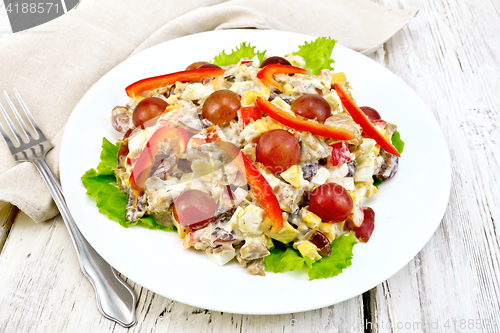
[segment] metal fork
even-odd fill
[[[132,288],[121,279],[113,268],[97,253],[81,234],[74,221],[66,204],[60,184],[45,159],[45,155],[53,146],[46,138],[32,116],[17,90],[13,88],[15,94],[19,102],[34,130],[34,135],[32,135],[5,90],[4,93],[5,97],[12,111],[28,141],[26,144],[0,102],[0,110],[13,134],[17,145],[12,142],[2,125],[0,123],[0,131],[12,154],[17,162],[27,161],[34,164],[42,176],[62,216],[74,244],[83,274],[88,278],[95,290],[98,308],[103,316],[125,327],[130,327],[136,323],[135,314],[136,296]]]

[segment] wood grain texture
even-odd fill
[[[1,253],[14,219],[18,211],[17,208],[9,204],[0,203],[0,253]]]
[[[363,305],[361,296],[330,307],[302,313],[268,316],[237,315],[196,308],[173,301],[158,295],[129,281],[138,295],[137,324],[130,329],[126,329],[102,317],[97,310],[93,289],[88,281],[80,271],[74,250],[68,233],[61,218],[57,217],[51,221],[37,224],[23,213],[19,213],[9,235],[4,249],[0,255],[0,322],[0,332],[173,332],[355,332],[364,332],[362,325],[363,317]]]
[[[500,39],[496,36],[500,29],[499,1],[483,1],[411,0],[400,4],[405,8],[419,8],[419,14],[400,32],[384,45],[384,51],[371,56],[399,76],[419,94],[434,113],[445,135],[452,159],[452,187],[449,205],[442,223],[433,237],[416,258],[394,276],[370,292],[372,332],[424,332],[433,330],[438,332],[500,332],[500,310],[499,265],[500,253],[498,229],[500,218],[500,183],[498,174],[500,155],[500,88],[498,79],[500,71]],[[392,1],[382,0],[377,2],[390,6]]]
[[[60,217],[46,223],[36,224],[23,214],[19,213],[12,228],[9,223],[0,224],[0,245],[2,240],[2,230],[10,229],[0,260],[0,332],[279,332],[500,332],[500,251],[498,230],[500,221],[500,79],[500,0],[473,1],[461,0],[408,0],[395,3],[389,0],[374,0],[386,6],[420,10],[415,18],[371,57],[388,68],[410,85],[423,99],[433,112],[444,133],[452,159],[452,187],[449,206],[439,228],[429,242],[415,258],[395,275],[366,294],[327,308],[302,313],[273,316],[253,316],[228,314],[190,307],[162,297],[132,283],[139,297],[137,325],[127,330],[105,319],[98,313],[90,284],[81,274],[69,236]],[[5,15],[0,0],[0,43],[13,34],[4,33]],[[364,304],[366,308],[368,324],[364,323]]]

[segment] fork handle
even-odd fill
[[[69,232],[76,250],[82,272],[90,281],[95,291],[99,311],[107,318],[116,322],[125,327],[130,327],[134,325],[136,321],[135,316],[136,296],[132,288],[118,276],[116,272],[93,248],[82,235],[73,219],[65,201],[59,182],[53,173],[45,158],[41,157],[33,162],[42,176],[59,210]]]

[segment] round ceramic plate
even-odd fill
[[[154,230],[136,226],[126,229],[98,212],[94,200],[86,195],[80,179],[87,170],[98,165],[103,136],[114,142],[121,136],[112,129],[109,121],[111,110],[117,105],[125,105],[128,100],[124,88],[131,83],[143,78],[182,70],[194,61],[209,60],[224,49],[228,51],[244,41],[249,42],[260,50],[268,50],[267,55],[282,55],[297,50],[299,45],[315,38],[309,36],[280,31],[242,30],[225,30],[197,34],[169,41],[146,50],[126,60],[101,78],[85,95],[75,109],[66,125],[60,158],[62,184],[68,205],[82,233],[103,258],[119,271],[137,283],[165,297],[194,306],[220,311],[244,314],[278,314],[311,310],[331,305],[356,296],[372,288],[396,273],[418,253],[430,238],[442,219],[449,197],[451,174],[449,153],[442,133],[430,110],[413,90],[387,69],[363,55],[339,45],[335,46],[333,53],[335,72],[343,71],[356,92],[358,105],[368,105],[378,110],[384,119],[397,125],[406,144],[397,176],[381,185],[379,192],[366,202],[376,211],[376,227],[369,243],[355,245],[352,265],[337,277],[309,281],[306,272],[269,273],[264,277],[251,275],[234,260],[222,267],[215,264],[202,252],[184,249],[177,233]],[[439,174],[434,168],[439,165]]]

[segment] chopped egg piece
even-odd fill
[[[226,263],[230,261],[235,257],[236,253],[233,249],[232,251],[224,251],[217,253],[213,253],[205,252],[208,257],[215,263],[221,266],[225,265]]]
[[[250,142],[254,139],[258,137],[267,131],[267,129],[264,125],[260,118],[252,123],[251,123],[247,125],[240,135],[246,142]]]
[[[328,179],[329,177],[330,179],[330,173],[327,169],[323,167],[319,167],[319,168],[316,174],[311,180],[312,183],[319,185],[325,184]]]
[[[152,127],[147,127],[129,139],[128,144],[129,151],[128,158],[133,159],[138,158],[142,152],[147,143],[156,130],[156,126],[150,126]]]
[[[209,95],[214,92],[214,89],[212,85],[208,85],[206,86],[200,83],[193,83],[195,84],[188,85],[182,94],[182,98],[184,99],[191,100],[199,100]]]
[[[239,216],[238,223],[239,228],[242,232],[246,232],[252,234],[259,234],[262,232],[259,228],[264,216],[264,210],[261,208],[253,205],[249,205],[244,209],[243,214]]]

